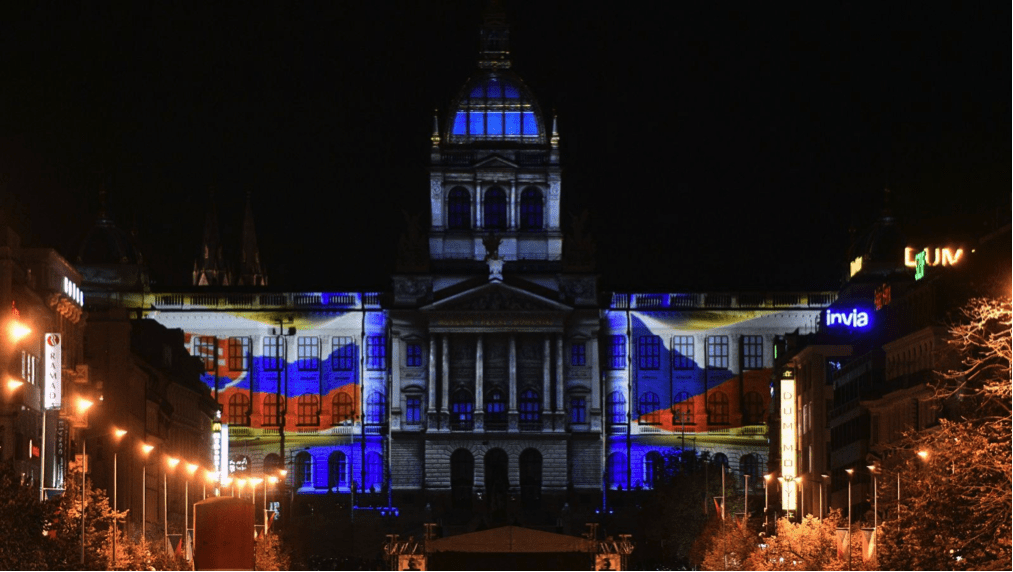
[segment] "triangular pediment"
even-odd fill
[[[426,306],[420,309],[427,311],[477,312],[502,311],[567,311],[572,309],[570,306],[520,288],[499,282],[493,282],[460,292]]]
[[[518,168],[518,164],[517,164],[497,155],[493,155],[482,160],[476,163],[474,167],[481,169],[514,169]]]

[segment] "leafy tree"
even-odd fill
[[[787,518],[778,519],[776,534],[768,538],[750,555],[745,564],[745,569],[758,570],[861,570],[874,569],[874,562],[865,562],[862,558],[861,532],[857,524],[853,529],[851,547],[851,559],[840,556],[837,543],[837,529],[848,522],[840,516],[840,511],[833,510],[824,520],[809,515],[797,523]]]
[[[760,540],[757,531],[749,526],[742,525],[734,519],[729,517],[726,509],[726,518],[723,523],[720,514],[715,514],[700,537],[708,539],[700,567],[705,570],[750,570],[748,562],[750,557],[758,547]]]
[[[885,522],[881,527],[879,558],[881,565],[890,569],[1009,569],[1011,564],[1011,511],[1013,507],[1011,472],[1011,319],[1010,300],[974,299],[963,310],[963,319],[949,330],[950,361],[940,373],[937,397],[945,406],[945,414],[938,427],[906,436],[892,454],[907,461],[887,470],[884,481],[892,482],[899,470],[904,486],[899,505],[899,517]]]
[[[74,569],[103,570],[108,566],[111,546],[110,533],[115,515],[103,490],[93,489],[89,482],[85,491],[84,522],[85,531],[84,562],[83,568],[81,563],[82,519],[80,470],[75,468],[68,472],[63,495],[48,503],[47,528],[50,539],[46,552],[48,564],[51,569]]]
[[[257,540],[254,547],[256,570],[287,570],[291,569],[292,559],[290,553],[284,546],[278,534],[271,533]]]
[[[41,569],[45,559],[45,540],[43,536],[44,510],[38,496],[38,489],[24,482],[20,475],[16,474],[9,463],[4,463],[0,468],[0,570],[28,570]]]

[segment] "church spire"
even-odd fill
[[[231,281],[225,262],[221,243],[214,197],[214,188],[209,189],[209,208],[205,222],[202,245],[196,261],[193,273],[193,285],[206,286],[225,286],[230,285]]]
[[[499,0],[491,0],[485,11],[483,24],[481,30],[481,44],[479,60],[479,68],[484,69],[508,69],[511,65],[509,47],[509,29],[505,12]]]
[[[239,285],[248,286],[267,286],[267,278],[263,271],[259,257],[259,250],[257,246],[251,199],[251,194],[248,190],[246,197],[246,203],[243,222],[239,279]]]

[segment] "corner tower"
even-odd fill
[[[509,32],[503,12],[494,1],[485,14],[477,70],[458,93],[442,123],[434,117],[430,171],[431,219],[429,238],[430,256],[435,267],[467,267],[493,257],[506,262],[507,270],[516,265],[549,267],[558,265],[562,255],[562,238],[559,213],[561,186],[558,144],[554,118],[550,131],[536,99],[521,78],[512,72],[508,42]]]

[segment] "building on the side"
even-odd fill
[[[187,465],[212,468],[212,431],[219,409],[201,375],[202,362],[191,355],[182,330],[174,330],[149,320],[142,320],[136,309],[143,302],[148,283],[144,260],[131,235],[117,228],[103,206],[94,224],[83,239],[76,262],[90,317],[85,331],[86,347],[83,353],[95,390],[95,404],[91,409],[92,424],[87,433],[91,483],[105,491],[118,510],[126,511],[125,530],[136,539],[143,530],[149,541],[161,541],[165,532],[182,535],[187,491],[187,477],[197,486],[204,481],[203,472],[189,478]],[[190,502],[198,500],[205,488],[194,486]],[[170,466],[168,459],[180,459],[175,467]],[[125,435],[117,436],[116,430],[126,431]],[[153,448],[145,453],[145,445]]]
[[[70,263],[52,249],[23,247],[17,233],[5,225],[0,225],[0,364],[2,379],[0,389],[0,461],[13,463],[14,470],[26,481],[41,489],[62,489],[67,470],[81,451],[81,435],[89,426],[89,414],[75,407],[78,399],[97,400],[96,394],[84,358],[84,336],[86,324],[83,293],[80,288],[82,277]],[[28,329],[15,336],[11,328],[16,324]]]

